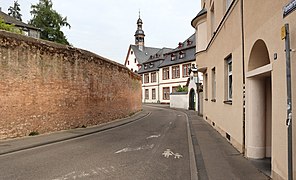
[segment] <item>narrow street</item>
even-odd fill
[[[154,179],[158,179],[162,180],[167,179],[190,179],[189,149],[187,131],[187,120],[185,114],[178,111],[148,106],[145,106],[145,111],[150,112],[149,116],[128,124],[100,132],[74,139],[8,154],[0,156],[0,179],[11,180],[22,179],[41,180],[39,179],[50,180],[92,179]]]

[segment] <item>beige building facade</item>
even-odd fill
[[[293,124],[294,130],[292,139],[293,149],[292,157],[288,156],[288,137],[286,121],[287,117],[287,97],[285,40],[281,40],[281,29],[287,22],[290,28],[291,56],[292,96],[292,119],[296,118],[295,112],[296,104],[296,83],[295,63],[296,51],[296,10],[296,0],[282,0],[260,1],[254,0],[201,0],[202,9],[192,21],[192,25],[196,30],[196,61],[199,71],[203,73],[204,85],[203,117],[207,121],[241,152],[248,158],[255,159],[271,159],[271,178],[276,179],[288,179],[289,173],[295,177],[295,143],[295,123]],[[288,159],[292,160],[294,165],[292,171],[288,170]],[[289,15],[284,16],[284,7],[289,7]]]

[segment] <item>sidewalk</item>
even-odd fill
[[[139,120],[148,115],[150,113],[144,110],[130,117],[125,118],[117,120],[107,123],[91,127],[68,130],[50,133],[51,134],[37,135],[39,136],[26,137],[9,140],[0,140],[0,155],[3,155],[20,151],[50,144],[68,140],[85,136],[96,133],[114,128],[128,124],[135,121]]]
[[[199,117],[195,111],[191,111],[181,110],[188,115],[191,130],[191,134],[194,148],[199,180],[209,179],[214,180],[246,179],[247,180],[265,180],[270,178],[265,175],[258,170],[254,165],[241,154],[224,138],[214,129],[206,122],[200,117]]]

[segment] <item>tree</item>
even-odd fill
[[[61,27],[67,27],[71,28],[70,24],[67,21],[67,17],[63,17],[56,11],[52,8],[53,4],[51,0],[39,0],[39,3],[31,6],[31,10],[30,12],[33,17],[29,22],[29,24],[30,24],[41,29],[40,38],[43,39],[63,44],[69,45],[69,43],[66,37],[62,31],[61,32]]]
[[[18,20],[22,21],[21,15],[22,16],[20,12],[21,11],[20,7],[20,3],[19,5],[18,0],[17,0],[15,1],[14,2],[13,6],[10,6],[8,10],[8,15],[13,17]]]

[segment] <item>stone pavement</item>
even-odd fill
[[[259,180],[271,179],[261,172],[254,166],[252,162],[243,157],[244,156],[240,153],[224,138],[213,128],[205,121],[194,111],[181,110],[188,115],[191,130],[191,134],[194,148],[199,180],[209,179],[214,180],[228,180],[232,179]]]

